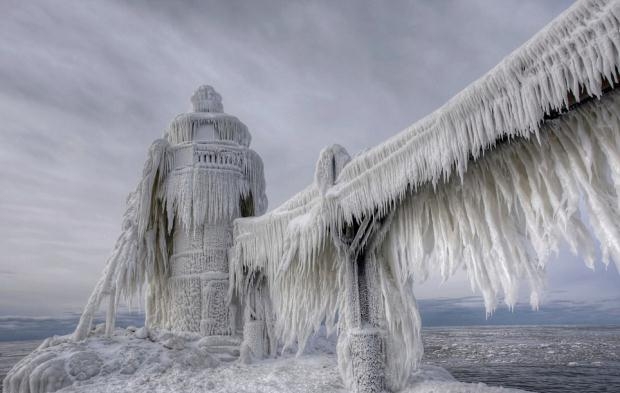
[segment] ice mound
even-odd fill
[[[322,337],[312,339],[304,355],[297,357],[288,352],[278,358],[247,364],[238,361],[240,341],[234,337],[201,337],[197,334],[175,334],[165,331],[150,331],[145,328],[117,329],[111,338],[104,337],[102,325],[96,329],[87,340],[76,342],[69,336],[53,337],[46,340],[40,347],[17,364],[9,373],[3,383],[3,393],[83,392],[93,393],[114,392],[187,392],[191,393],[206,392],[218,393],[269,392],[338,392],[343,393],[347,391],[339,375],[333,340]],[[522,392],[517,390],[489,387],[483,384],[466,384],[458,382],[442,367],[424,365],[412,374],[403,393],[497,393],[513,393]]]
[[[69,387],[76,391],[90,391],[90,385],[95,381],[124,380],[148,376],[155,377],[167,372],[171,368],[180,368],[190,371],[204,370],[216,367],[221,363],[220,354],[210,352],[211,346],[197,334],[175,334],[164,331],[149,331],[145,328],[117,329],[111,338],[103,336],[103,327],[99,326],[85,341],[74,341],[71,335],[47,338],[38,348],[15,365],[3,382],[3,392],[35,393],[52,392]],[[220,346],[238,346],[238,340],[211,337],[211,341]]]
[[[525,392],[522,390],[498,387],[490,387],[483,383],[462,383],[455,380],[448,371],[438,366],[424,365],[417,370],[413,372],[409,379],[407,387],[400,392],[403,393],[514,393]]]

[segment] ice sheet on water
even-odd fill
[[[554,393],[581,392],[597,392],[620,391],[620,327],[575,327],[549,326],[539,327],[513,326],[509,327],[477,327],[429,328],[424,330],[425,362],[446,368],[458,380],[470,382],[480,381],[493,385],[511,386],[533,391]]]

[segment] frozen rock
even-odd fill
[[[135,331],[134,336],[135,337],[139,339],[145,339],[149,336],[149,332],[147,328],[145,327],[141,327]]]
[[[72,355],[69,359],[67,368],[70,375],[76,380],[81,381],[89,379],[99,374],[101,370],[103,362],[98,355],[92,352],[79,352]]]
[[[121,351],[121,356],[123,360],[120,372],[122,374],[130,375],[135,373],[140,367],[144,361],[146,356],[143,351],[132,348],[127,348]]]
[[[105,325],[104,323],[100,323],[95,326],[92,332],[93,335],[102,335],[105,331]]]
[[[171,337],[165,340],[162,345],[166,348],[174,350],[182,350],[185,346],[185,342],[181,337],[177,336],[171,336]]]
[[[239,346],[241,343],[241,338],[236,336],[207,336],[202,338],[198,341],[197,345],[202,348],[216,346]]]
[[[190,368],[199,369],[212,368],[217,367],[220,363],[217,359],[207,352],[203,350],[197,349],[192,349],[181,351],[178,356],[174,359],[175,363],[179,365],[184,368]]]
[[[174,336],[171,332],[163,330],[153,329],[154,330],[149,330],[149,339],[155,342],[164,342]]]
[[[113,373],[117,371],[121,368],[122,364],[121,360],[119,359],[114,359],[108,362],[107,362],[103,365],[101,370],[100,375],[108,375]]]

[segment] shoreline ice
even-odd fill
[[[15,391],[35,393],[52,391],[101,393],[106,392],[220,392],[262,392],[266,393],[287,392],[347,392],[338,372],[334,341],[323,337],[315,338],[305,354],[297,357],[291,353],[286,353],[280,357],[251,364],[244,364],[236,360],[235,343],[220,341],[213,337],[205,338],[192,334],[176,334],[165,331],[146,332],[144,328],[117,329],[111,338],[106,338],[101,327],[86,340],[79,342],[71,341],[71,335],[55,336],[44,341],[38,348],[15,365],[4,381],[4,391]],[[522,390],[493,387],[481,383],[475,384],[458,382],[442,367],[426,364],[412,374],[403,393],[428,393],[433,392],[460,393],[493,393],[497,392],[516,393]]]

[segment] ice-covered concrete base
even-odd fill
[[[90,387],[93,383],[117,380],[138,380],[141,376],[156,377],[178,368],[190,372],[204,371],[238,359],[240,338],[228,336],[215,336],[203,337],[199,334],[187,333],[178,334],[159,330],[150,331],[143,327],[137,328],[117,329],[112,337],[105,337],[103,325],[99,325],[91,334],[87,340],[77,342],[73,340],[71,335],[48,338],[34,351],[16,364],[3,381],[3,393],[33,393],[54,392],[64,388],[74,391],[90,391]]]
[[[312,345],[307,354],[297,357],[291,354],[250,364],[234,361],[238,356],[238,341],[229,337],[202,337],[191,334],[172,334],[168,332],[149,332],[142,328],[123,330],[117,329],[114,336],[106,338],[102,335],[91,336],[88,340],[76,343],[71,341],[69,336],[51,338],[15,366],[4,381],[4,392],[32,393],[57,391],[98,393],[103,392],[187,392],[191,393],[206,392],[216,393],[285,392],[331,392],[342,393],[347,392],[339,375],[335,353],[330,342],[320,340]],[[408,386],[402,393],[516,393],[521,391],[488,387],[483,384],[467,384],[456,382],[445,369],[433,366],[423,366],[411,376]]]

